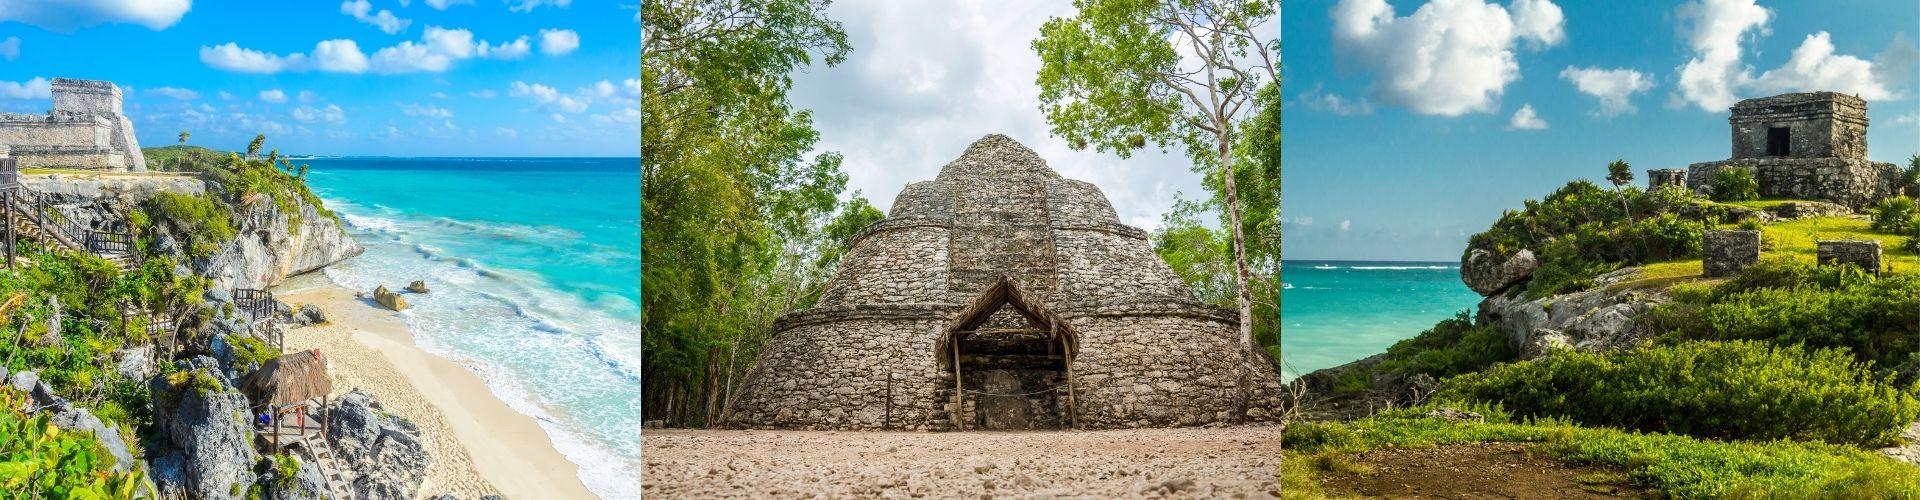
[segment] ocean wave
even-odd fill
[[[1457,269],[1457,266],[1350,266],[1349,269],[1358,270],[1438,270]]]
[[[399,227],[399,223],[391,219],[369,216],[341,213],[342,218],[350,228],[371,233],[386,233],[390,234],[403,232]]]

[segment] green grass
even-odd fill
[[[1873,231],[1868,220],[1846,217],[1822,217],[1773,223],[1763,227],[1763,240],[1769,243],[1768,253],[1789,255],[1798,260],[1811,263],[1815,261],[1816,240],[1854,239],[1859,240],[1879,240],[1882,246],[1883,265],[1892,265],[1895,272],[1904,273],[1920,272],[1920,255],[1899,246],[1906,239],[1901,236]]]
[[[1659,490],[1675,498],[1920,498],[1920,470],[1865,449],[1815,442],[1776,441],[1764,442],[1726,442],[1659,433],[1639,433],[1607,428],[1582,427],[1550,419],[1514,423],[1498,408],[1480,404],[1472,409],[1487,416],[1487,423],[1459,423],[1418,417],[1436,405],[1391,411],[1366,419],[1345,423],[1296,423],[1286,429],[1288,459],[1282,472],[1287,498],[1313,498],[1319,495],[1317,475],[1337,472],[1347,456],[1384,448],[1420,448],[1472,442],[1528,442],[1532,452],[1569,462],[1620,467],[1632,483]]]
[[[1758,210],[1765,210],[1790,203],[1806,201],[1807,200],[1773,198],[1747,201],[1712,202],[1725,205],[1729,205]]]

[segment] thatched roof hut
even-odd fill
[[[325,360],[318,349],[288,354],[267,362],[260,368],[242,380],[240,388],[256,405],[269,404],[276,408],[327,396],[332,391],[332,383],[325,366]]]

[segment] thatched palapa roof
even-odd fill
[[[324,359],[318,349],[288,354],[267,362],[260,368],[242,380],[240,389],[256,404],[269,404],[277,408],[329,395],[332,388],[331,379],[326,370]]]

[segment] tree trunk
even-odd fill
[[[719,353],[717,347],[711,347],[707,354],[706,382],[704,388],[706,402],[703,420],[703,427],[712,428],[717,420],[720,404],[720,372]]]
[[[737,334],[731,341],[728,351],[728,357],[725,375],[725,380],[723,381],[724,393],[722,398],[721,415],[721,419],[725,419],[730,408],[733,385],[731,381],[732,376],[735,370],[735,360],[739,345],[739,337]]]
[[[1239,315],[1239,354],[1237,362],[1235,390],[1227,420],[1231,425],[1244,423],[1249,403],[1249,393],[1251,389],[1250,368],[1252,357],[1252,317],[1249,284],[1251,273],[1247,262],[1241,210],[1236,189],[1230,130],[1231,124],[1221,119],[1217,124],[1219,130],[1218,139],[1218,149],[1224,173],[1224,188],[1234,255],[1236,297]]]

